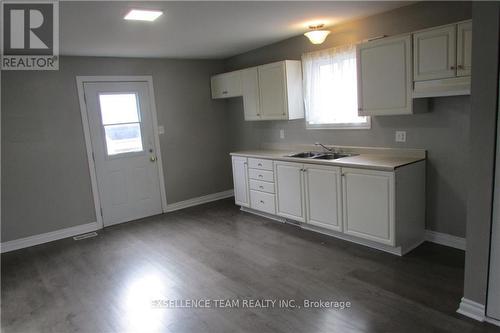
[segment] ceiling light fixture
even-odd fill
[[[316,25],[312,25],[308,27],[312,30],[303,34],[309,39],[312,44],[322,44],[330,33],[330,31],[328,30],[324,30],[320,29],[323,28],[324,24],[320,24]]]
[[[143,10],[133,9],[128,12],[128,14],[123,19],[127,20],[150,21],[151,22],[155,20],[164,13],[162,11],[152,10]]]

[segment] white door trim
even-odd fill
[[[162,212],[167,212],[167,206],[165,184],[161,150],[159,138],[157,114],[154,92],[153,80],[152,76],[76,76],[76,80],[85,141],[87,153],[87,158],[89,167],[93,197],[97,222],[102,229],[104,226],[101,214],[101,202],[99,195],[96,171],[91,140],[90,129],[87,106],[85,102],[84,91],[84,83],[91,82],[146,82],[148,86],[149,96],[153,127],[153,135],[157,151],[158,169],[160,188]]]

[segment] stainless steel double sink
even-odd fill
[[[286,155],[286,157],[302,158],[307,159],[315,159],[332,160],[341,158],[355,156],[359,154],[342,153],[330,152],[319,152],[309,151],[307,152],[303,152]]]

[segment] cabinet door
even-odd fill
[[[471,65],[472,43],[472,21],[464,22],[458,24],[457,29],[457,76],[471,76]]]
[[[260,66],[258,68],[260,101],[261,113],[261,119],[266,120],[287,119],[287,113],[286,90],[285,66],[285,62],[278,62]]]
[[[394,173],[360,169],[342,168],[343,190],[343,227],[346,234],[393,246],[395,245],[395,204]]]
[[[412,97],[411,50],[410,35],[402,37],[386,38],[377,40],[358,45],[357,52],[358,98],[359,116],[412,114]]]
[[[257,67],[253,67],[241,71],[242,85],[243,102],[244,108],[244,119],[248,121],[255,120],[260,120],[260,111],[259,90],[258,75],[258,71]]]
[[[305,164],[304,169],[306,208],[306,222],[310,224],[340,232],[342,231],[341,200],[341,185],[340,168],[327,166],[314,166]]]
[[[448,78],[456,76],[456,25],[450,25],[441,28],[431,29],[413,34],[414,56],[414,81],[438,79]]]
[[[248,173],[247,158],[234,156],[232,159],[233,179],[234,187],[234,191],[235,203],[240,206],[249,207],[250,204],[249,199],[249,192]]]
[[[276,209],[278,215],[298,221],[303,222],[305,221],[305,214],[303,192],[303,165],[298,163],[276,161],[275,164],[276,190],[276,196],[277,205]]]
[[[211,79],[211,86],[212,98],[226,98],[240,96],[242,95],[241,82],[241,71],[235,71],[233,72],[225,73],[213,76]]]

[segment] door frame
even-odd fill
[[[492,212],[491,217],[489,253],[488,263],[487,286],[486,298],[484,315],[485,321],[486,321],[495,325],[500,326],[500,319],[491,317],[488,314],[489,301],[493,294],[491,286],[494,277],[493,266],[499,265],[498,261],[494,264],[493,259],[500,257],[500,248],[494,244],[498,241],[499,235],[498,228],[500,228],[500,191],[497,186],[500,182],[500,106],[497,104],[497,113],[496,134],[495,141],[496,145],[495,149],[493,191]]]
[[[88,111],[85,99],[84,84],[92,82],[143,82],[147,83],[148,88],[151,117],[153,128],[153,134],[156,150],[160,191],[162,211],[163,213],[167,212],[167,206],[164,174],[158,128],[157,112],[154,94],[153,76],[76,76],[76,81],[85,141],[87,157],[90,174],[93,198],[97,222],[101,229],[104,227],[103,220],[101,213],[101,201],[99,195],[95,162],[93,158],[93,149],[91,139]]]

